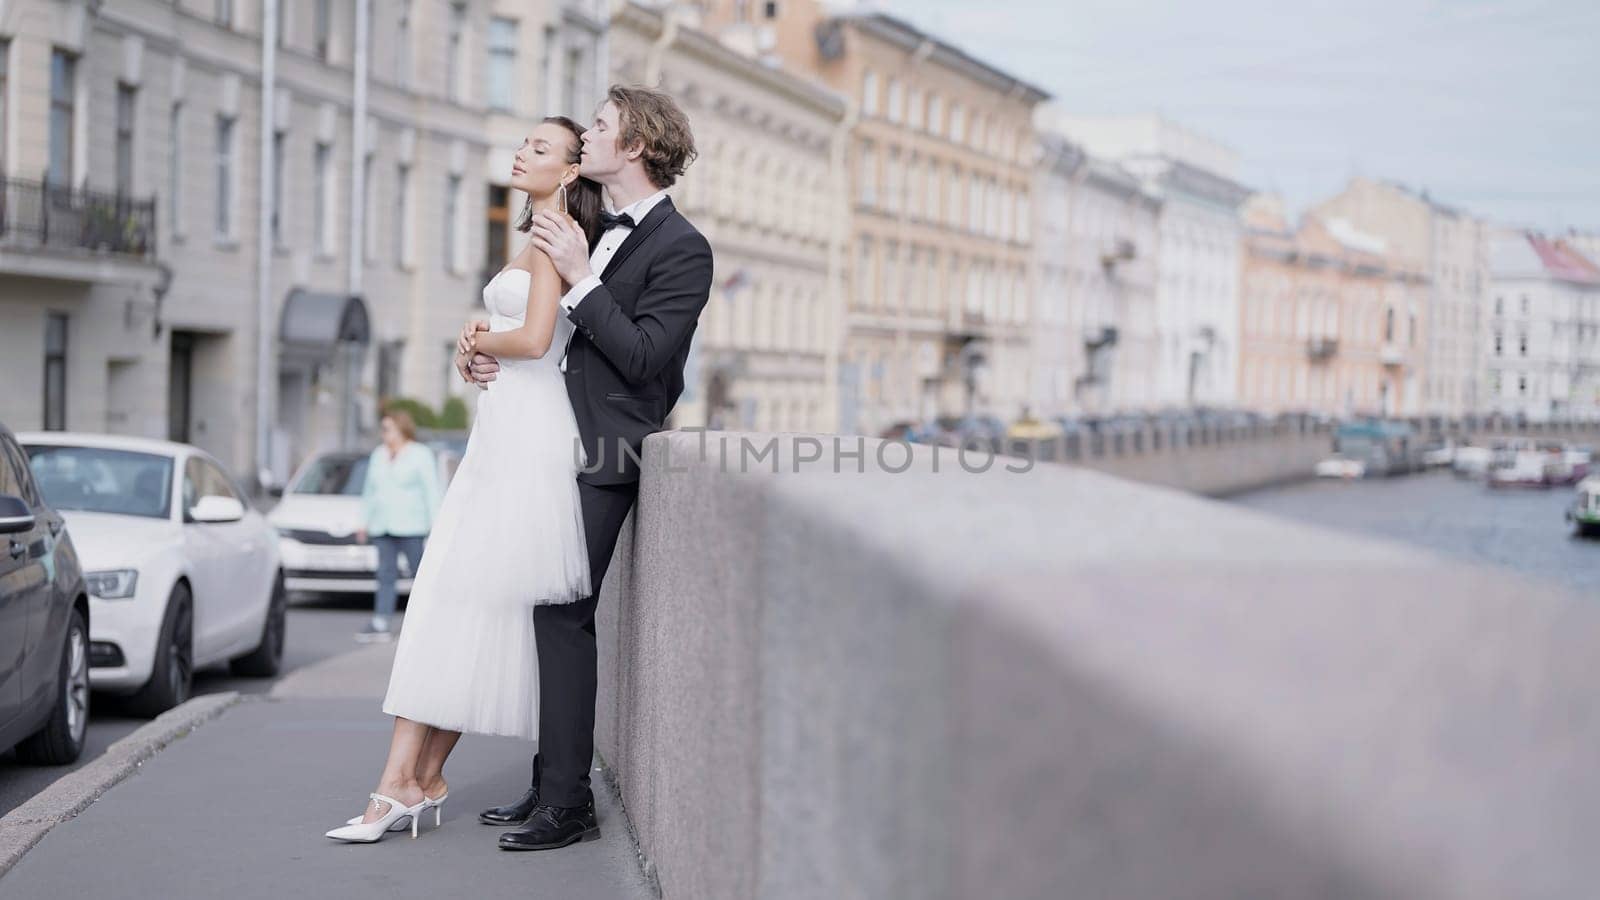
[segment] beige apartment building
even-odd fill
[[[1314,214],[1325,219],[1342,219],[1385,242],[1388,254],[1407,270],[1424,273],[1429,280],[1422,314],[1428,323],[1425,343],[1417,357],[1414,375],[1420,387],[1415,409],[1422,414],[1454,416],[1487,410],[1492,404],[1484,385],[1485,371],[1484,344],[1487,321],[1485,302],[1490,282],[1489,226],[1465,212],[1439,203],[1426,195],[1394,183],[1358,177],[1351,180],[1342,192],[1315,207]]]
[[[693,16],[628,4],[619,7],[611,21],[611,61],[614,80],[660,86],[679,100],[691,120],[699,156],[671,192],[677,207],[712,241],[716,268],[711,298],[701,318],[685,375],[685,391],[672,417],[671,425],[770,431],[834,431],[838,418],[836,377],[843,334],[843,256],[849,235],[843,171],[848,132],[844,99],[811,80],[763,63],[736,31],[715,37],[695,25],[705,23]]]
[[[1417,415],[1421,402],[1414,368],[1424,342],[1427,278],[1386,254],[1385,241],[1354,228],[1347,221],[1306,216],[1298,229],[1291,228],[1276,197],[1256,195],[1243,211],[1246,233],[1242,274],[1242,310],[1239,400],[1242,406],[1269,412],[1299,411],[1338,415]]]
[[[312,451],[372,441],[379,398],[404,395],[438,406],[459,390],[450,367],[454,334],[477,309],[486,254],[491,141],[510,160],[486,124],[493,59],[507,50],[491,22],[496,11],[533,16],[511,51],[520,62],[537,58],[553,21],[558,36],[575,15],[563,6],[554,19],[543,5],[471,0],[117,0],[12,0],[0,6],[0,171],[6,182],[0,225],[0,419],[17,430],[42,427],[178,438],[210,449],[246,482],[282,479]],[[552,78],[592,94],[604,70],[598,54],[574,70],[521,70],[496,83],[517,97],[542,94]]]
[[[838,371],[839,430],[874,434],[895,422],[969,413],[1015,417],[1028,401],[1031,382],[1031,194],[1036,151],[1031,113],[1046,93],[892,17],[870,12],[830,15],[817,0],[759,4],[707,0],[691,5],[708,31],[736,39],[764,58],[804,77],[815,78],[848,99],[852,134],[848,147],[849,267],[843,355]]]

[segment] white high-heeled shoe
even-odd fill
[[[434,808],[436,813],[436,822],[435,827],[439,827],[441,823],[441,816],[440,809],[449,796],[447,792],[435,799],[424,797],[423,811],[430,807]],[[402,819],[389,827],[388,831],[396,831],[405,830],[409,824]],[[364,816],[356,816],[347,821],[347,825],[357,825],[362,823]]]
[[[430,803],[426,798],[414,806],[407,806],[385,795],[373,793],[368,797],[389,805],[388,811],[380,818],[368,823],[358,822],[328,831],[325,835],[332,839],[347,842],[371,843],[379,840],[400,820],[409,817],[412,837],[416,838],[418,834],[418,822],[420,814]]]
[[[448,791],[436,799],[424,798],[424,810],[431,807],[435,812],[435,828],[440,827],[442,820],[442,805],[448,798]]]

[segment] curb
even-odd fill
[[[243,699],[238,692],[225,692],[196,697],[170,710],[113,744],[98,758],[57,780],[44,790],[0,819],[0,877],[13,866],[55,826],[79,814],[108,790],[128,777],[159,751]]]

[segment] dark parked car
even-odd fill
[[[0,543],[5,547],[0,559],[0,751],[14,746],[20,761],[57,766],[75,761],[82,751],[89,711],[89,607],[83,572],[61,516],[44,502],[32,475],[26,456],[9,430],[0,424]]]

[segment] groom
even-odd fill
[[[506,850],[555,849],[599,834],[590,786],[597,673],[595,603],[621,528],[638,494],[638,457],[645,436],[660,429],[682,391],[684,367],[699,315],[707,302],[714,273],[709,242],[676,210],[666,192],[696,155],[688,118],[666,93],[643,87],[612,86],[592,126],[582,137],[581,175],[602,185],[617,213],[601,213],[605,230],[591,253],[582,230],[563,216],[542,212],[532,222],[532,242],[550,257],[569,290],[559,302],[575,329],[560,361],[588,464],[578,477],[591,578],[592,596],[570,604],[534,607],[540,698],[539,754],[534,757],[531,788],[518,802],[484,811],[479,819],[486,824],[523,827],[500,835],[499,847]],[[469,365],[475,381],[492,381],[499,366],[481,353]]]

